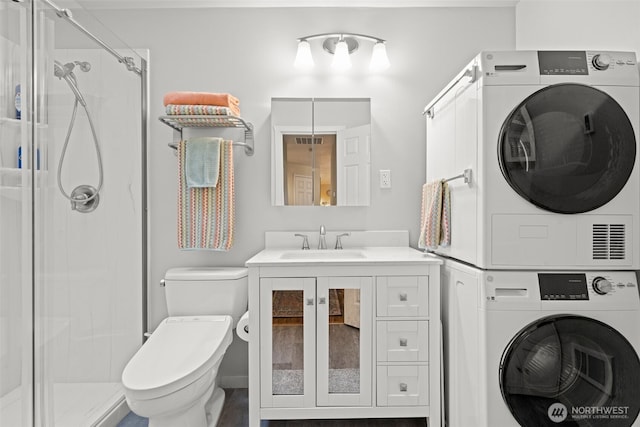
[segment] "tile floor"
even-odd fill
[[[262,421],[261,427],[426,427],[426,423],[425,419],[363,419],[361,420],[282,420]],[[248,427],[248,389],[227,389],[224,408],[218,423],[218,427]],[[116,427],[148,427],[148,420],[130,412]]]

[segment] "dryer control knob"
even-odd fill
[[[598,70],[606,70],[609,66],[611,62],[611,58],[609,55],[605,54],[598,54],[593,56],[592,61],[594,67]]]
[[[592,286],[595,292],[601,295],[604,295],[612,291],[613,287],[613,286],[610,281],[602,277],[595,277],[592,282]]]

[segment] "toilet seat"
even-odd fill
[[[122,374],[122,383],[131,398],[142,400],[154,399],[174,392],[196,381],[210,369],[224,354],[232,339],[232,328],[233,320],[231,316],[183,316],[179,317],[169,317],[163,320],[148,340],[129,361]]]

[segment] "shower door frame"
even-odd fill
[[[75,20],[67,9],[62,9],[49,0],[28,0],[29,4],[27,13],[30,17],[30,33],[26,48],[30,53],[31,68],[26,63],[28,90],[28,107],[25,112],[27,120],[31,119],[28,136],[31,152],[35,153],[39,143],[38,129],[39,115],[37,99],[41,95],[38,91],[39,73],[43,69],[37,47],[40,28],[38,24],[41,15],[48,8],[42,2],[55,11],[58,17],[68,22],[112,55],[129,70],[140,76],[140,115],[141,119],[140,138],[141,218],[141,279],[140,288],[142,305],[140,322],[142,332],[147,331],[148,327],[148,233],[148,167],[147,156],[149,128],[148,116],[149,90],[148,61],[140,55],[140,65],[136,66],[133,58],[121,56],[103,40],[96,36]],[[23,317],[28,321],[31,332],[30,343],[31,355],[28,372],[30,392],[29,411],[25,415],[32,418],[27,420],[28,426],[53,425],[53,420],[46,419],[44,387],[44,356],[35,352],[39,349],[43,353],[41,337],[42,333],[37,326],[39,321],[40,309],[37,299],[38,291],[37,285],[38,277],[42,272],[36,270],[42,255],[36,246],[36,231],[39,226],[38,217],[41,213],[36,210],[38,182],[36,178],[35,156],[29,156],[28,161],[31,175],[30,202],[30,234],[31,238],[29,276],[30,284],[31,310],[30,317],[24,312]],[[142,345],[144,336],[139,338]],[[25,0],[12,0],[19,3]]]

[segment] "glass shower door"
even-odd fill
[[[82,31],[49,0],[16,1],[0,0],[0,426],[16,427],[47,426],[96,426],[125,401],[120,381],[122,369],[143,341],[146,256],[144,243],[146,210],[145,203],[146,63],[143,55],[132,51],[78,5],[64,2],[82,22]],[[97,189],[100,197],[93,210],[81,209],[87,202],[71,203],[66,196],[87,185]],[[131,62],[119,62],[112,52],[122,52]],[[99,39],[118,49],[110,51],[95,40]],[[90,37],[87,28],[99,35]]]
[[[29,426],[32,422],[32,334],[32,276],[31,227],[32,211],[31,172],[29,167],[28,150],[32,141],[30,130],[30,116],[25,107],[30,93],[30,62],[31,26],[28,17],[28,9],[17,3],[1,0],[0,5],[0,426]]]

